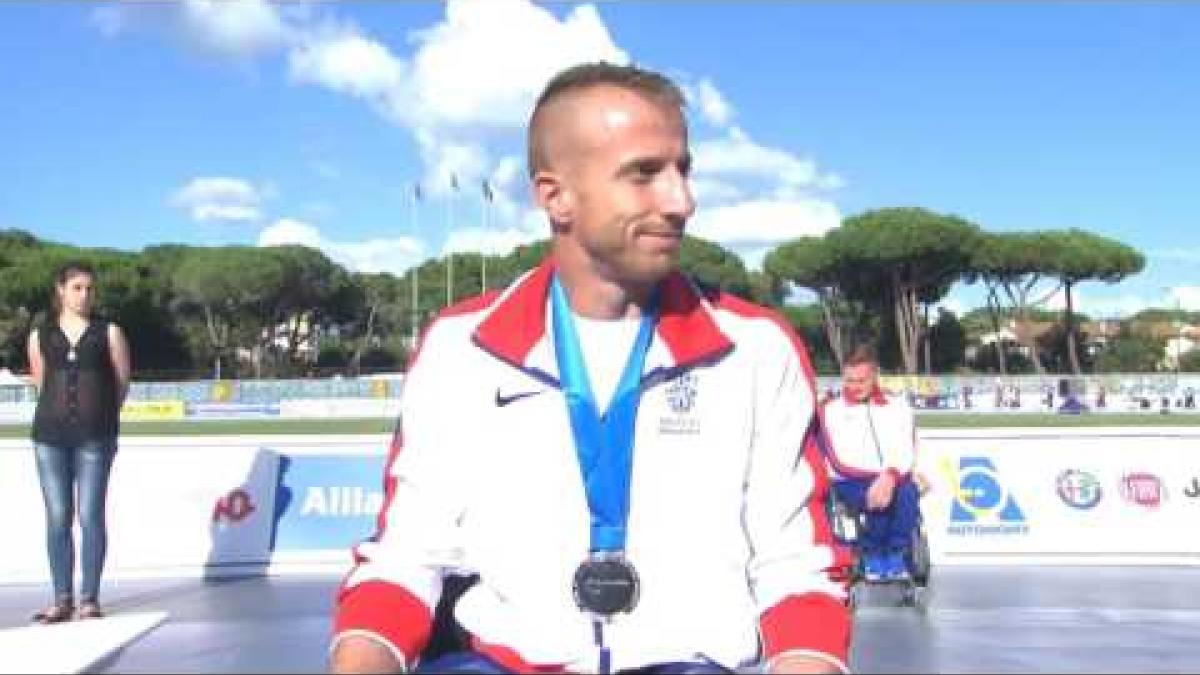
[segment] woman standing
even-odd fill
[[[31,331],[27,347],[32,379],[39,392],[32,433],[47,522],[47,545],[55,602],[32,617],[39,623],[54,623],[71,619],[75,613],[74,576],[75,549],[72,527],[75,514],[74,498],[78,490],[82,579],[78,618],[96,618],[104,616],[97,598],[107,545],[105,505],[110,469],[116,452],[120,410],[128,389],[130,366],[128,344],[119,326],[92,315],[96,274],[87,263],[73,262],[62,266],[55,275],[52,311],[45,325]]]

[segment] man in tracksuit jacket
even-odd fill
[[[823,426],[828,440],[827,460],[834,477],[833,488],[836,496],[858,512],[865,512],[866,528],[859,538],[868,581],[905,579],[908,573],[904,558],[919,517],[920,489],[913,473],[916,457],[914,412],[903,397],[885,392],[879,385],[877,359],[870,347],[858,347],[846,358],[843,365],[843,390],[841,396],[822,401]]]
[[[844,585],[830,578],[841,566],[821,504],[828,484],[816,439],[815,382],[804,345],[779,316],[719,291],[703,290],[675,271],[684,225],[694,208],[687,177],[690,162],[678,88],[660,75],[631,66],[588,64],[559,73],[540,97],[530,124],[530,162],[534,195],[554,228],[550,258],[502,292],[487,294],[444,311],[429,328],[405,380],[400,424],[385,471],[386,496],[375,537],[355,548],[356,563],[339,591],[331,651],[335,672],[383,672],[417,668],[447,573],[476,572],[481,580],[457,602],[454,618],[471,635],[470,672],[717,672],[763,662],[769,672],[845,672],[850,633]],[[641,353],[641,368],[630,368],[637,411],[629,430],[633,458],[619,551],[605,551],[636,579],[636,594],[623,596],[618,610],[600,609],[579,586],[599,558],[591,485],[581,458],[572,361],[563,361],[569,327],[573,327],[602,426],[627,393],[622,368]],[[440,660],[423,666],[437,672],[454,667]]]

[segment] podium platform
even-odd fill
[[[48,625],[34,625],[0,630],[0,674],[81,673],[89,672],[111,660],[123,649],[167,620],[168,614],[163,611],[139,612],[82,621],[74,621]]]
[[[850,666],[855,673],[1028,672],[1195,673],[1200,662],[1194,638],[1200,631],[1200,584],[1200,567],[1007,566],[935,567],[927,612],[881,603],[858,608]],[[66,637],[73,628],[86,629],[79,642],[95,639],[95,649],[80,655],[96,657],[105,643],[109,648],[128,638],[127,643],[92,663],[45,660],[18,664],[8,644],[0,644],[0,669],[14,672],[177,673],[325,673],[334,591],[341,577],[328,575],[308,577],[251,577],[218,581],[195,579],[106,582],[101,595],[110,614],[104,621],[29,629],[29,616],[48,600],[46,585],[0,585],[0,627],[22,649],[23,636]],[[32,648],[31,652],[57,657],[56,647]]]

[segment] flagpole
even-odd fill
[[[447,212],[447,225],[446,230],[448,241],[453,224],[453,214],[454,202],[457,191],[457,179],[452,174],[451,179],[451,191],[448,199]],[[448,308],[453,302],[453,252],[447,251],[447,257],[446,302]]]
[[[481,199],[482,227],[485,241],[488,233],[488,205],[491,201],[488,198],[488,192],[489,188],[485,179],[482,186]],[[487,282],[487,252],[481,249],[481,292],[486,293],[488,289]]]
[[[418,327],[420,322],[419,301],[419,281],[420,261],[414,265],[412,272],[412,295],[411,312],[412,316],[411,337],[411,347],[415,349],[418,338]],[[417,203],[420,193],[419,183],[413,186],[415,187],[410,202],[410,223],[414,238],[419,239],[417,219]]]

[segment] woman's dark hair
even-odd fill
[[[71,279],[78,276],[88,276],[94,280],[97,276],[94,267],[85,261],[73,260],[60,265],[56,270],[53,278],[54,282],[54,287],[51,292],[51,303],[53,311],[52,318],[56,320],[62,311],[57,291],[57,287],[64,285]]]

